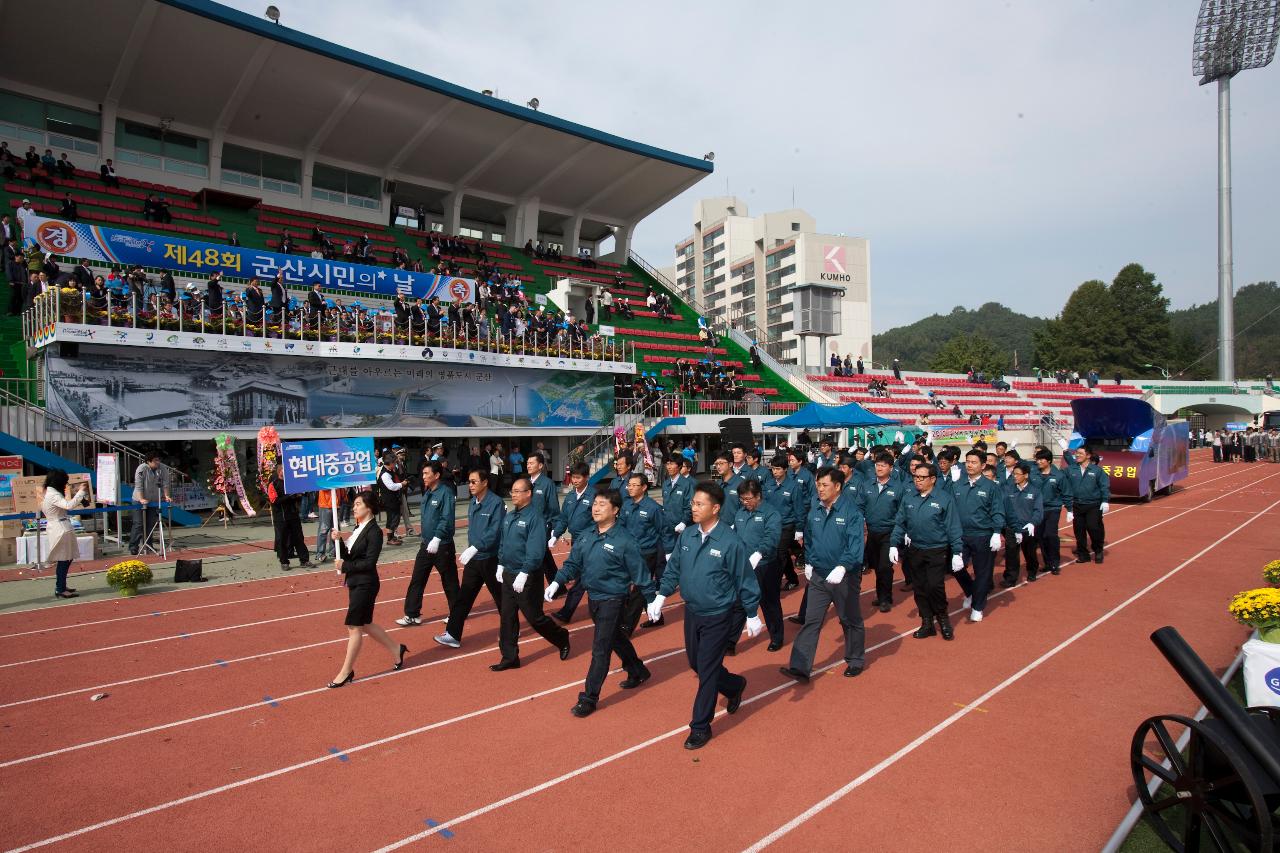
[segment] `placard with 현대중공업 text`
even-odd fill
[[[306,441],[283,441],[281,447],[281,462],[284,472],[283,479],[286,494],[296,494],[326,489],[344,488],[372,484],[375,479],[376,460],[373,437],[326,439]]]

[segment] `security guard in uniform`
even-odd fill
[[[655,622],[667,597],[679,589],[685,602],[684,633],[686,655],[691,668],[699,675],[686,749],[700,749],[711,739],[711,724],[718,694],[726,695],[728,714],[737,713],[746,687],[746,678],[729,672],[722,664],[735,620],[733,605],[736,601],[747,615],[746,627],[749,636],[755,637],[764,627],[757,613],[760,591],[740,537],[720,518],[725,494],[714,482],[696,485],[691,507],[694,524],[682,531],[659,585],[659,593],[649,605],[649,618]]]
[[[907,495],[901,502],[891,537],[890,561],[899,562],[899,548],[903,547],[908,536],[912,541],[908,548],[911,555],[912,577],[917,607],[923,624],[912,636],[922,639],[933,636],[940,631],[944,640],[952,640],[954,635],[949,617],[945,587],[945,578],[948,562],[952,572],[963,572],[962,542],[959,515],[952,492],[944,488],[937,488],[937,470],[931,465],[918,465],[912,476],[916,493]]]

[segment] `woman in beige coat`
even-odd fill
[[[45,478],[45,493],[41,508],[47,520],[47,531],[48,551],[43,558],[56,562],[55,596],[59,598],[72,598],[78,595],[75,589],[67,587],[67,577],[71,563],[78,555],[77,543],[67,511],[79,507],[88,494],[83,484],[71,500],[65,499],[65,492],[69,477],[64,470],[50,469]]]

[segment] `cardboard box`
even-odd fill
[[[17,559],[16,551],[17,549],[17,539],[13,537],[4,537],[0,539],[0,565],[8,565],[16,563]]]
[[[0,538],[15,538],[22,535],[24,531],[23,526],[23,520],[8,520],[0,521]]]
[[[77,535],[77,561],[88,561],[101,557],[99,541],[96,535]],[[22,564],[31,565],[36,563],[36,539],[34,534],[28,534],[16,539],[16,561]],[[48,560],[48,534],[43,532],[40,535],[40,556],[43,563],[48,564],[52,561]]]

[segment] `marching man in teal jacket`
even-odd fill
[[[1072,498],[1077,559],[1079,563],[1103,562],[1105,534],[1103,516],[1109,509],[1110,490],[1108,474],[1099,466],[1090,446],[1086,444],[1076,449],[1074,463],[1068,466],[1067,472]]]
[[[700,483],[695,489],[691,507],[693,524],[682,532],[664,572],[657,595],[649,606],[649,620],[657,621],[666,598],[679,589],[685,602],[684,635],[687,659],[698,678],[689,735],[684,744],[686,749],[699,749],[711,740],[711,725],[718,693],[728,699],[727,712],[737,713],[746,687],[746,678],[727,671],[723,662],[735,620],[733,606],[736,601],[747,615],[746,626],[749,637],[757,636],[764,626],[757,612],[761,592],[740,538],[720,516],[725,499],[723,489],[714,483]]]
[[[944,640],[952,640],[954,635],[949,616],[945,586],[945,578],[948,562],[953,573],[964,570],[962,533],[959,515],[952,492],[945,488],[937,488],[937,471],[931,464],[921,464],[912,475],[916,493],[908,495],[902,500],[891,536],[890,561],[899,563],[899,549],[904,546],[908,537],[915,599],[923,624],[912,636],[923,639],[932,636],[940,631]]]

